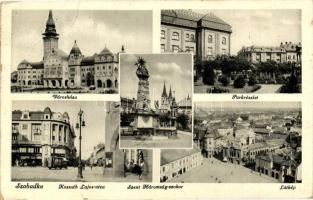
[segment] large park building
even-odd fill
[[[230,25],[223,20],[211,13],[201,14],[187,10],[161,10],[161,52],[191,52],[195,55],[195,59],[199,61],[214,59],[218,55],[230,55],[230,43],[232,30]],[[196,69],[194,73],[197,73]]]
[[[74,145],[74,140],[76,136],[73,127],[71,126],[69,116],[67,112],[62,113],[58,112],[52,112],[50,108],[48,107],[41,111],[26,111],[16,110],[12,112],[12,165],[18,165],[47,166],[48,160],[52,157],[61,157],[65,158],[69,161],[69,165],[74,165],[76,161],[76,149]]]
[[[301,43],[281,42],[282,43],[278,46],[257,46],[243,47],[238,53],[238,55],[243,57],[248,61],[255,64],[258,63],[272,61],[279,63],[301,63]]]
[[[52,11],[49,11],[49,15],[43,35],[43,60],[39,62],[31,62],[24,60],[19,64],[17,69],[18,73],[17,78],[17,84],[23,87],[38,88],[42,87],[47,88],[78,88],[94,86],[98,88],[108,88],[116,91],[118,87],[118,54],[113,54],[106,46],[102,51],[91,56],[85,56],[84,57],[75,39],[72,49],[68,55],[58,47],[59,35],[56,30],[55,22],[53,18]],[[122,47],[122,52],[124,51],[124,47]]]

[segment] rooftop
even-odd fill
[[[196,148],[194,148],[189,150],[187,149],[170,149],[162,150],[161,153],[161,166],[169,163],[180,159],[197,153],[201,151],[200,150]]]
[[[211,13],[203,14],[198,13],[190,10],[162,10],[161,13],[161,21],[162,23],[175,25],[182,26],[194,29],[198,27],[202,27],[212,29],[219,30],[231,33],[232,32],[231,27],[230,25],[220,18]]]

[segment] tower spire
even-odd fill
[[[164,80],[164,85],[162,95],[162,97],[167,97],[166,86],[165,87],[165,82]]]
[[[53,18],[52,10],[49,10],[49,13],[48,18],[46,24],[45,32],[42,34],[46,37],[47,37],[51,36],[54,37],[58,36],[57,32],[56,31],[55,22]]]
[[[170,84],[169,94],[169,98],[172,98],[172,93],[171,86]]]

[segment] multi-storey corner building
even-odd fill
[[[173,149],[169,150],[162,150],[161,153],[160,181],[163,182],[168,181],[176,177],[188,172],[190,170],[199,166],[203,164],[203,157],[200,150],[196,148],[189,150],[184,149],[176,150]]]
[[[18,73],[17,83],[19,86],[35,88],[41,87],[48,88],[76,88],[94,86],[98,88],[109,88],[117,91],[118,85],[118,58],[119,54],[113,54],[106,46],[102,51],[91,56],[84,56],[78,46],[76,40],[69,54],[67,54],[58,47],[59,35],[56,30],[55,22],[53,18],[52,11],[49,11],[49,16],[46,25],[45,31],[43,34],[43,60],[39,62],[29,62],[25,59],[19,64],[17,69]],[[124,46],[120,52],[124,52]]]
[[[230,25],[223,20],[211,13],[201,14],[187,10],[161,10],[161,52],[193,52],[196,59],[200,61],[212,59],[218,55],[230,55],[230,43],[232,30]]]
[[[252,63],[257,63],[270,61],[274,61],[278,63],[287,63],[285,62],[294,63],[301,63],[301,43],[295,44],[296,43],[286,42],[285,43],[281,43],[280,46],[276,46],[272,47],[268,46],[257,46],[243,47],[238,53],[238,55],[243,57],[248,61]]]
[[[47,166],[49,159],[54,156],[66,158],[69,162],[69,165],[73,165],[76,161],[76,149],[74,145],[74,140],[76,136],[73,127],[71,126],[69,116],[67,112],[62,113],[58,112],[52,112],[50,108],[48,107],[41,111],[26,111],[16,110],[12,112],[12,165],[36,165]]]

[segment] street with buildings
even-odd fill
[[[93,102],[66,102],[43,103],[38,102],[32,105],[23,101],[24,102],[14,102],[12,114],[12,168],[11,172],[13,181],[133,181],[147,181],[152,179],[152,151],[136,149],[123,150],[118,148],[119,102],[113,102],[99,103]],[[75,129],[72,123],[75,118],[77,119]],[[44,105],[50,105],[43,109],[39,109]],[[94,114],[98,116],[97,120],[93,118]],[[19,109],[26,107],[30,109]]]

